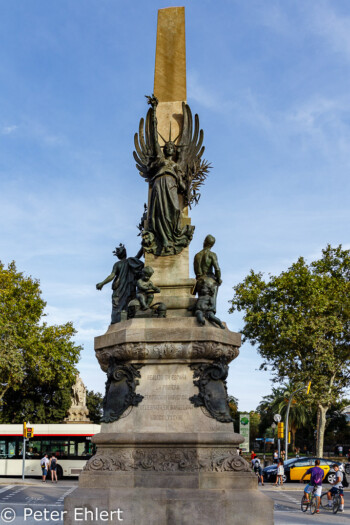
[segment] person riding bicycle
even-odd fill
[[[344,512],[344,507],[343,476],[344,478],[343,472],[340,471],[339,466],[340,465],[334,463],[333,468],[336,474],[336,481],[333,483],[331,483],[332,487],[328,492],[327,494],[328,502],[328,506],[332,507],[331,499],[332,501],[332,496],[338,493],[339,493],[341,501],[340,507],[339,508],[339,512]]]
[[[260,461],[261,460],[257,457],[252,460],[252,467],[254,471],[254,473],[258,475],[258,484],[261,483],[261,485],[264,485],[261,465]]]
[[[324,470],[318,466],[321,464],[319,459],[315,459],[315,466],[308,469],[303,475],[300,480],[300,483],[302,483],[306,475],[311,474],[310,481],[306,486],[304,490],[304,496],[307,501],[309,500],[309,495],[315,488],[315,495],[317,499],[317,506],[316,513],[319,513],[320,499],[322,491],[322,483],[324,476]]]

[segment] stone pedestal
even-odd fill
[[[78,490],[65,499],[66,525],[74,523],[74,508],[92,509],[96,515],[96,509],[110,511],[122,510],[123,523],[143,525],[149,524],[170,525],[248,524],[255,523],[259,514],[259,524],[272,524],[272,503],[257,491],[257,478],[252,473],[249,465],[236,451],[243,438],[234,432],[228,414],[225,387],[225,375],[228,363],[239,354],[240,335],[208,324],[200,328],[195,318],[173,318],[166,319],[133,319],[110,326],[106,334],[95,339],[96,355],[102,369],[108,373],[107,394],[105,413],[106,422],[102,424],[101,433],[92,438],[97,446],[97,454],[90,459],[80,477]],[[119,417],[110,407],[119,402],[123,394],[129,404]],[[108,523],[117,523],[115,513]],[[93,523],[106,523],[98,517]]]

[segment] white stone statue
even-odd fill
[[[76,423],[91,422],[88,416],[89,412],[86,405],[86,388],[78,373],[76,377],[76,381],[72,388],[71,406],[68,412],[68,414],[64,421],[66,423]]]

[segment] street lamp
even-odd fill
[[[286,414],[285,425],[285,460],[289,459],[288,458],[288,435],[289,433],[288,428],[289,412],[291,404],[292,401],[295,394],[305,389],[307,390],[305,394],[309,394],[311,384],[310,380],[306,385],[304,385],[293,392],[292,393],[289,400]]]
[[[277,441],[278,451],[278,458],[282,457],[281,456],[280,436],[279,432],[278,431]],[[280,425],[278,424],[281,422],[282,418],[280,414],[275,414],[274,416],[274,420],[278,427],[278,429]]]

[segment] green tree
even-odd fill
[[[103,403],[103,395],[97,391],[96,393],[92,390],[87,390],[86,395],[86,404],[89,411],[89,418],[93,423],[100,424],[102,415]]]
[[[292,436],[292,449],[295,449],[295,439],[297,430],[301,428],[309,422],[311,421],[312,414],[309,406],[306,405],[305,398],[300,396],[300,393],[299,396],[293,398],[290,408],[289,417],[289,430]],[[287,384],[278,389],[273,389],[273,394],[269,396],[265,396],[259,406],[262,411],[267,404],[273,421],[273,414],[280,414],[283,422],[285,420],[287,409],[291,393],[296,389],[291,385]]]
[[[235,397],[231,395],[228,396],[228,401],[230,413],[232,419],[235,419],[237,415],[238,409],[238,399]]]
[[[245,311],[243,333],[244,339],[258,345],[258,350],[264,360],[260,368],[265,369],[271,366],[277,382],[288,380],[294,385],[312,380],[312,387],[308,401],[317,407],[317,455],[322,455],[327,411],[342,395],[350,383],[350,250],[343,250],[341,245],[333,249],[329,244],[322,253],[322,258],[307,265],[304,259],[300,258],[286,271],[277,276],[272,276],[265,281],[262,274],[251,271],[243,282],[234,287],[234,295],[230,312]]]
[[[260,414],[258,412],[254,411],[249,411],[250,417],[250,438],[251,446],[253,446],[254,442],[257,437],[259,437],[259,436]]]
[[[1,418],[2,422],[20,422],[27,418],[32,422],[49,422],[62,421],[70,404],[70,390],[77,373],[76,365],[78,361],[81,348],[71,340],[75,333],[72,323],[54,326],[50,326],[43,322],[45,303],[41,296],[39,281],[17,271],[15,263],[10,263],[7,268],[0,262],[0,396]]]

